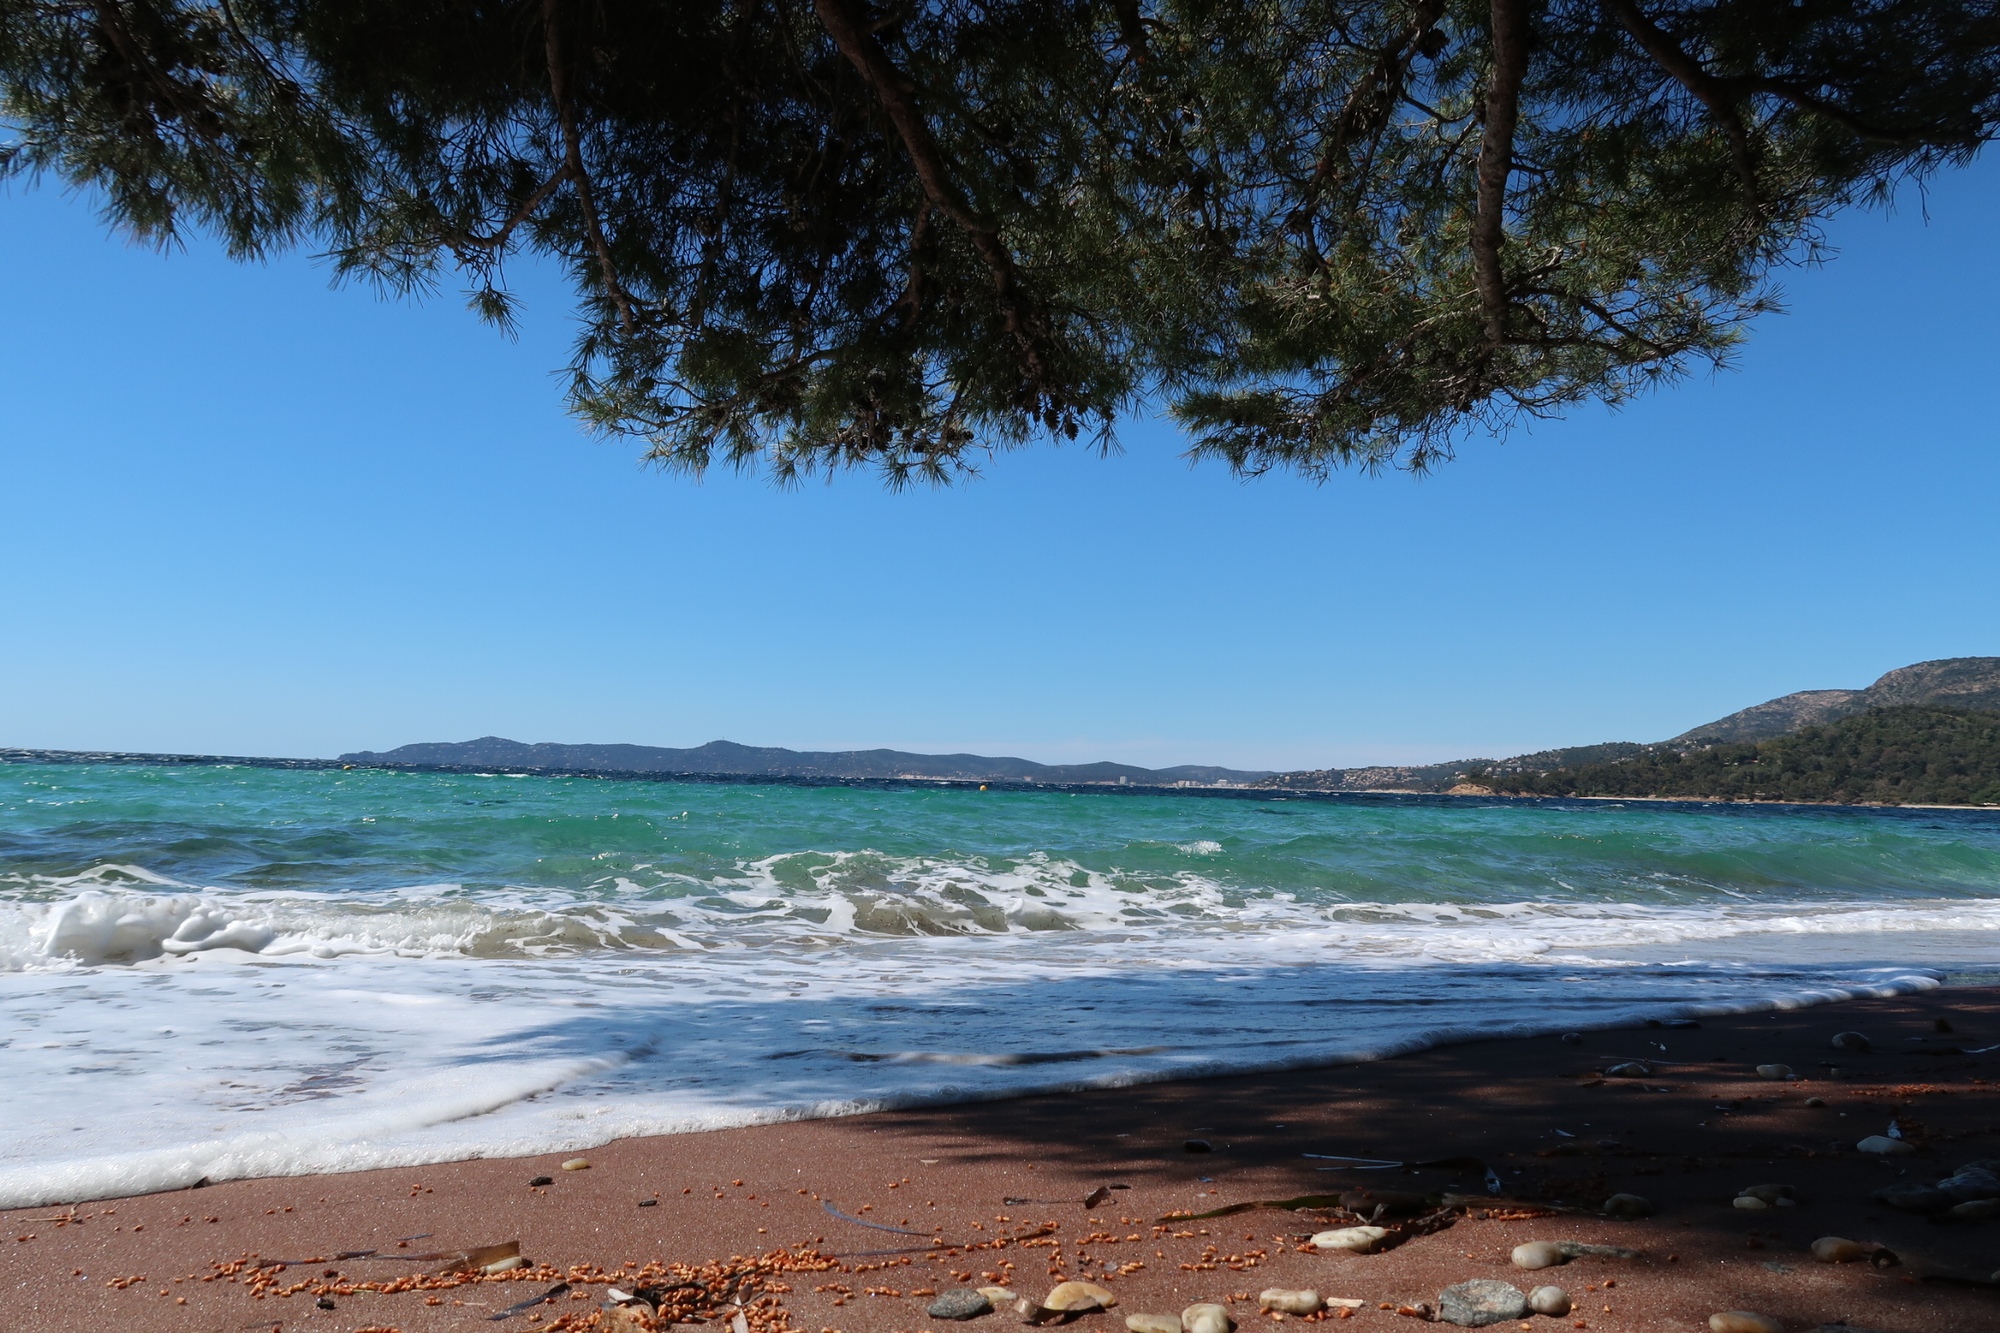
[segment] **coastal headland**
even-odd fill
[[[1038,1302],[1061,1280],[1087,1280],[1115,1293],[1116,1309],[1065,1317],[1087,1333],[1123,1333],[1126,1316],[1219,1302],[1241,1329],[1279,1320],[1257,1308],[1265,1288],[1308,1289],[1356,1303],[1308,1317],[1358,1329],[1407,1330],[1453,1285],[1473,1279],[1567,1290],[1572,1311],[1501,1324],[1538,1330],[1702,1330],[1714,1312],[1757,1311],[1785,1329],[1939,1333],[2000,1327],[2000,1224],[1943,1214],[1920,1188],[2000,1149],[2000,988],[1948,987],[1921,994],[1628,1030],[1469,1043],[1371,1063],[943,1107],[611,1143],[567,1171],[557,1156],[229,1183],[144,1197],[6,1212],[0,1270],[9,1333],[135,1328],[180,1333],[265,1329],[431,1333],[495,1324],[512,1329],[646,1328],[647,1317],[604,1308],[611,1290],[670,1286],[667,1316],[741,1332],[908,1333],[951,1326],[927,1313],[938,1292],[997,1284]],[[529,1265],[488,1276],[422,1276],[477,1248],[517,1240]],[[1530,1272],[1509,1257],[1530,1240],[1617,1247],[1637,1257],[1591,1255]],[[1377,1254],[1314,1249],[1313,1234],[1373,1219],[1390,1233]],[[1859,1260],[1820,1263],[1810,1247],[1824,1236],[1859,1242]],[[1347,1193],[1345,1201],[1202,1216],[1233,1205]],[[1907,1149],[1879,1155],[1856,1147],[1893,1124]],[[1359,1171],[1333,1155],[1443,1165]],[[1022,1317],[1004,1307],[967,1327],[1015,1328]],[[568,1289],[501,1321],[492,1317],[561,1283]],[[1737,1202],[1753,1186],[1762,1194],[1794,1202],[1760,1207]]]

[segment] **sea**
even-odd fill
[[[1638,803],[728,783],[240,765],[0,764],[0,1206],[77,1201],[220,1181],[585,1149],[615,1139],[1069,1089],[1362,1061],[1472,1037],[1593,1030],[2000,980],[2000,812]],[[1642,1053],[1686,1039],[1668,1027]]]

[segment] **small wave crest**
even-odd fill
[[[217,950],[331,960],[347,956],[522,958],[640,947],[703,947],[671,930],[589,910],[508,909],[452,898],[353,901],[319,896],[236,895],[191,889],[175,892],[85,891],[55,903],[0,903],[0,971],[31,971],[136,963]]]
[[[1189,872],[1161,884],[1136,885],[1050,859],[994,871],[956,863],[904,864],[895,875],[856,872],[849,854],[829,854],[810,867],[754,861],[721,878],[669,891],[622,877],[592,893],[523,889],[500,892],[443,884],[352,894],[199,888],[123,866],[102,866],[56,884],[39,880],[28,894],[0,892],[0,973],[137,964],[214,951],[327,960],[348,957],[518,959],[829,947],[875,940],[1059,936],[1075,939],[1182,939],[1198,952],[1227,940],[1252,948],[1263,938],[1290,956],[1343,956],[1385,962],[1518,962],[1556,955],[1699,946],[1763,937],[1780,957],[1784,939],[2000,932],[2000,901],[1936,899],[1891,902],[1682,904],[1546,901],[1471,904],[1365,901],[1301,902],[1284,893],[1253,898]]]

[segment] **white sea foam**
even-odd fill
[[[0,1207],[181,1187],[198,1180],[342,1170],[582,1148],[617,1138],[1053,1089],[1366,1059],[1457,1038],[1615,1025],[1641,1015],[1713,1013],[1932,987],[1939,974],[1925,969],[1785,964],[1782,946],[1733,964],[1646,960],[1628,947],[1756,935],[1777,944],[1810,930],[1844,929],[1883,953],[1884,932],[2000,929],[1986,906],[1939,903],[1836,913],[1531,904],[1473,908],[1360,903],[1278,927],[1157,930],[1128,921],[1096,929],[1006,929],[971,938],[869,936],[852,923],[746,948],[710,925],[698,951],[672,946],[476,957],[437,948],[440,912],[465,913],[461,942],[491,934],[508,912],[460,901],[436,886],[363,907],[307,896],[86,892],[42,908],[25,936],[45,961],[0,981],[7,1078],[0,1089]],[[46,954],[63,943],[100,950],[99,960]],[[182,948],[220,936],[252,944],[264,947]]]
[[[1292,944],[1380,958],[1466,962],[1523,961],[1554,950],[1630,950],[1768,936],[1867,937],[1946,933],[1978,938],[2000,933],[2000,898],[1910,899],[1869,903],[1723,900],[1697,904],[1546,900],[1484,903],[1301,901],[1283,893],[1251,898],[1194,874],[1177,876],[1168,887],[1122,888],[1052,862],[1000,873],[928,866],[890,887],[786,887],[772,882],[765,863],[753,863],[743,875],[672,897],[625,879],[588,894],[526,889],[465,894],[454,885],[423,885],[390,892],[343,894],[197,889],[154,878],[121,888],[104,872],[68,896],[0,899],[0,973],[136,963],[221,949],[277,957],[526,958],[820,946],[881,938],[1030,935],[1061,931],[1200,939],[1282,933]]]

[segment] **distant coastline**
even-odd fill
[[[1475,758],[1430,765],[1292,771],[1261,779],[1257,785],[1278,790],[1411,792],[1434,794],[1757,802],[1783,804],[1975,807],[2000,804],[2000,657],[1969,657],[1928,661],[1892,670],[1864,689],[1806,690],[1761,703],[1656,743],[1617,741],[1534,752],[1503,759]]]
[[[1200,797],[1234,800],[1300,800],[1337,803],[1383,801],[1455,805],[1463,803],[1501,803],[1509,805],[1650,804],[1654,805],[1776,807],[1869,811],[1924,810],[1980,813],[1996,807],[1918,802],[1814,801],[1721,796],[1553,794],[1499,791],[1467,783],[1445,791],[1387,787],[1332,789],[1327,787],[1180,783],[1171,785],[1105,782],[1032,782],[912,776],[865,777],[665,772],[630,770],[526,768],[502,766],[384,763],[358,764],[342,760],[110,751],[74,751],[0,746],[0,764],[86,764],[239,767],[311,771],[375,771],[516,777],[579,778],[609,782],[684,783],[748,786],[827,787],[888,790],[921,789],[1062,794]]]
[[[1615,742],[1440,764],[1274,772],[1196,765],[1151,769],[1109,762],[1052,766],[1020,758],[889,750],[801,751],[718,740],[686,749],[619,744],[524,743],[492,735],[465,742],[427,742],[324,759],[0,747],[0,763],[93,763],[516,774],[634,780],[803,785],[981,787],[1034,791],[1110,791],[1249,796],[1394,796],[1489,799],[1552,799],[1929,808],[2000,807],[2000,657],[1945,659],[1898,668],[1863,690],[1807,690],[1759,704],[1659,743]]]
[[[1208,765],[1182,765],[1156,770],[1118,763],[1046,764],[1011,756],[994,757],[966,753],[931,754],[891,750],[801,751],[718,740],[686,749],[622,744],[523,743],[494,735],[463,742],[430,742],[405,745],[386,752],[361,751],[340,756],[341,762],[374,766],[448,766],[552,772],[607,772],[817,779],[877,779],[903,781],[1013,782],[1034,785],[1146,786],[1163,788],[1247,786],[1271,775],[1269,770],[1240,770]]]

